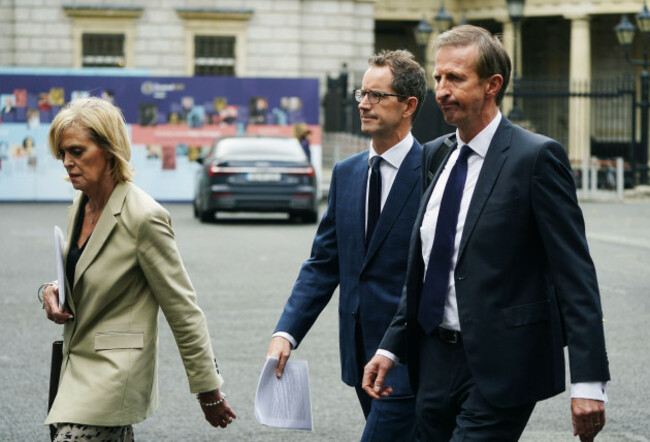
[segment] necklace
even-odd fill
[[[93,225],[95,224],[95,218],[99,215],[101,214],[101,210],[97,210],[95,211],[90,213],[90,224]]]
[[[100,217],[106,202],[104,202],[104,204],[97,208],[93,210],[90,204],[88,203],[87,202],[86,211],[86,215],[90,215],[90,222],[91,226],[94,226],[96,217]]]

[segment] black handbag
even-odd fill
[[[61,369],[63,353],[63,341],[57,340],[52,343],[52,353],[50,373],[49,393],[48,404],[48,414],[52,406],[58,392],[59,380]],[[56,434],[57,428],[55,425],[50,425],[50,435],[52,441]]]

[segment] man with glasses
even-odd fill
[[[409,132],[426,95],[426,73],[407,50],[382,51],[371,58],[360,89],[355,92],[360,114],[362,132],[372,137],[369,149],[340,162],[334,167],[328,199],[328,206],[317,231],[310,258],[303,264],[269,347],[268,356],[280,359],[275,373],[280,378],[292,350],[297,347],[339,286],[339,332],[342,381],[355,387],[366,421],[361,441],[408,441],[415,437],[415,401],[409,383],[406,367],[399,364],[390,374],[393,393],[389,399],[373,400],[362,391],[361,382],[364,365],[374,354],[397,308],[405,276],[410,233],[417,213],[421,191],[420,177],[422,148]]]

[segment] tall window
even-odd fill
[[[236,57],[235,53],[236,39],[234,36],[209,36],[195,35],[194,42],[194,75],[199,76],[231,76],[235,75],[235,65]]]
[[[135,20],[141,17],[143,12],[143,7],[109,5],[105,6],[71,5],[64,5],[63,9],[67,17],[71,19],[73,42],[73,67],[77,68],[86,67],[120,67],[133,68],[135,64],[135,54],[134,43],[136,35],[136,29]]]
[[[253,16],[253,10],[247,10],[223,8],[192,8],[177,8],[176,11],[179,17],[185,20],[185,71],[188,76],[204,76],[208,75],[225,76],[245,76],[246,59],[247,21]]]
[[[125,67],[125,38],[124,34],[102,34],[84,33],[82,36],[82,67]]]

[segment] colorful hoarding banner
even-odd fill
[[[160,201],[190,201],[193,197],[195,175],[200,166],[195,160],[218,138],[229,135],[250,134],[295,136],[298,131],[310,128],[314,147],[319,147],[321,136],[319,121],[319,88],[317,79],[286,79],[211,77],[178,77],[71,75],[30,75],[0,74],[0,201],[68,201],[74,195],[74,189],[63,178],[65,171],[60,162],[51,157],[47,143],[48,126],[56,114],[66,103],[79,97],[98,96],[111,101],[122,109],[132,140],[132,163],[137,171],[134,182]]]

